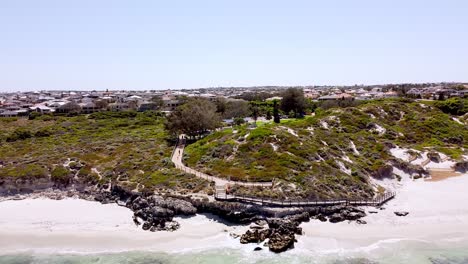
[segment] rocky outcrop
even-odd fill
[[[308,221],[310,217],[309,213],[305,212],[300,214],[290,216],[283,218],[268,218],[266,221],[267,225],[257,225],[251,226],[251,229],[241,236],[240,242],[244,244],[247,243],[260,243],[268,239],[268,242],[264,244],[269,248],[270,251],[278,253],[285,251],[293,247],[295,240],[296,242],[295,235],[302,235],[302,228],[299,227],[300,223],[304,221]]]
[[[163,197],[154,195],[156,196],[151,196],[151,201],[156,205],[173,210],[175,214],[186,215],[192,215],[196,214],[197,210],[190,202],[183,200],[170,197],[169,197],[165,199]]]
[[[429,172],[422,167],[421,166],[412,164],[408,162],[406,162],[400,159],[394,158],[390,160],[390,162],[394,167],[399,169],[410,175],[412,175],[416,174],[421,176],[422,177],[429,174]]]
[[[11,178],[5,178],[7,179],[2,178],[0,181],[0,195],[4,196],[9,195],[25,194],[28,193],[44,191],[53,187],[54,183],[47,178],[28,179],[24,178],[17,178],[19,179]]]
[[[398,211],[394,212],[395,215],[400,216],[406,216],[410,213],[409,212],[401,211]]]
[[[323,222],[329,221],[333,223],[341,222],[346,221],[354,221],[366,216],[366,214],[364,210],[355,207],[343,205],[337,205],[339,206],[322,207],[315,208],[308,213],[314,218]]]
[[[212,202],[200,200],[192,200],[191,202],[198,212],[203,213],[210,213],[218,216],[232,223],[238,223],[242,224],[251,223],[257,220],[263,219],[262,209],[256,206],[238,203],[229,203],[216,201]]]
[[[439,153],[431,151],[427,153],[427,157],[430,161],[438,163],[441,162],[441,158],[439,154]]]
[[[280,253],[285,251],[293,247],[294,246],[295,238],[294,234],[290,233],[283,233],[275,232],[270,236],[268,244],[269,250],[276,253]]]
[[[372,174],[373,177],[377,179],[392,178],[393,176],[392,171],[393,173],[393,168],[391,165],[387,164],[386,164],[384,165],[383,165],[378,168]]]
[[[466,173],[468,170],[468,161],[460,161],[455,163],[454,168],[455,170],[462,173]]]
[[[240,243],[244,244],[251,243],[260,243],[266,240],[266,239],[270,237],[271,231],[268,229],[264,229],[258,230],[260,229],[256,229],[252,230],[249,230],[244,233],[240,238]]]

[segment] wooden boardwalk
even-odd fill
[[[395,197],[395,192],[390,192],[380,195],[373,199],[369,200],[338,199],[322,200],[281,200],[267,199],[247,196],[229,195],[225,193],[219,192],[218,193],[218,189],[215,193],[215,199],[220,201],[224,201],[241,202],[255,204],[264,206],[279,207],[300,207],[323,206],[343,205],[366,206],[374,206],[378,207]]]
[[[236,185],[252,187],[272,187],[274,182],[250,182],[232,181],[202,173],[183,164],[183,154],[185,146],[185,140],[183,136],[177,141],[175,148],[172,153],[171,158],[176,168],[200,178],[206,179],[215,183],[215,191],[214,196],[216,200],[230,202],[238,202],[254,204],[273,207],[299,207],[322,206],[344,205],[365,206],[379,206],[394,198],[395,194],[392,192],[383,194],[371,200],[357,200],[347,199],[325,200],[281,200],[267,199],[256,197],[243,196],[227,194],[226,190],[228,186],[232,186]]]

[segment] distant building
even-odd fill
[[[91,113],[92,113],[96,112],[100,110],[96,105],[94,102],[89,102],[85,103],[80,103],[79,105],[81,108],[81,112],[86,114]]]
[[[355,98],[352,95],[344,93],[340,93],[342,94],[337,94],[322,96],[317,99],[321,101],[332,100],[352,100]]]
[[[55,109],[52,108],[44,105],[38,104],[39,105],[34,105],[29,108],[32,111],[44,114],[51,113],[55,112]]]
[[[320,94],[317,90],[313,89],[305,89],[303,90],[304,92],[304,96],[305,98],[316,99],[320,97]]]
[[[0,117],[16,117],[18,116],[18,112],[16,111],[10,111],[8,110],[0,113]]]
[[[267,97],[266,101],[275,101],[273,100],[281,101],[282,99],[282,97],[276,96],[268,98]]]

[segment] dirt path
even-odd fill
[[[215,182],[215,186],[221,186],[224,188],[228,185],[254,186],[272,187],[272,182],[249,182],[231,181],[221,178],[212,176],[198,171],[186,166],[183,162],[183,155],[185,146],[185,142],[184,135],[180,135],[179,142],[173,153],[171,160],[175,165],[175,167],[185,172],[207,180]]]

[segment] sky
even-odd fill
[[[52,89],[95,90],[112,89],[171,89],[228,86],[295,85],[340,85],[453,81],[468,81],[468,1],[460,0],[378,0],[319,0],[234,0],[161,1],[149,0],[0,0],[0,91],[18,91]]]

